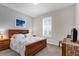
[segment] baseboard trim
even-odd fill
[[[49,44],[50,44],[58,46],[59,45],[49,42],[46,43]]]

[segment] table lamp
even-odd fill
[[[0,39],[3,39],[3,34],[4,33],[0,32]]]

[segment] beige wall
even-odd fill
[[[78,31],[78,41],[79,39],[79,4],[76,4],[76,9],[75,7],[76,11],[75,9],[76,12],[75,14],[76,18],[75,16],[76,22],[76,27]]]
[[[75,5],[71,6],[68,7],[64,8],[63,8],[59,10],[58,10],[48,13],[45,14],[35,18],[34,21],[33,27],[33,31],[36,32],[37,35],[42,35],[42,18],[46,16],[52,16],[52,37],[48,39],[48,42],[53,44],[58,45],[58,42],[64,38],[64,36],[65,38],[68,33],[69,35],[71,30],[75,24],[75,20],[74,22],[75,16]]]
[[[27,28],[32,27],[32,19],[31,21],[32,18],[30,16],[26,15],[14,10],[4,6],[0,4],[0,32],[2,30],[6,31],[4,32],[7,32],[7,29],[15,29],[13,28],[22,29],[29,29]],[[26,20],[27,22],[27,24],[25,28],[21,27],[16,27],[16,23],[15,22],[17,18],[22,18]],[[6,34],[8,33],[4,33]]]

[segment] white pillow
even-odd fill
[[[33,35],[29,34],[25,34],[25,37],[33,37]]]
[[[19,39],[25,38],[24,35],[25,34],[14,34],[12,37],[12,38]]]

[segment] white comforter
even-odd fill
[[[26,45],[28,45],[35,42],[45,39],[42,37],[26,37],[28,38],[23,38],[19,39],[21,38],[17,39],[11,38],[10,48],[18,53],[22,56],[26,55],[25,54]]]

